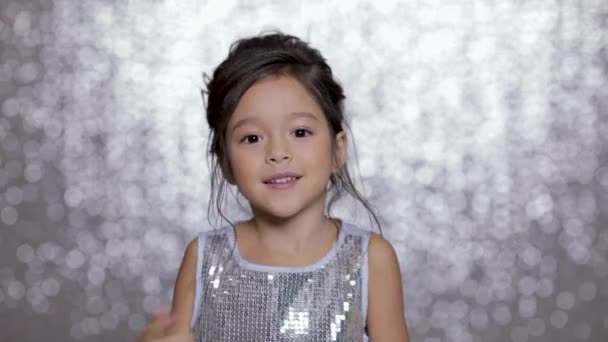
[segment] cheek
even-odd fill
[[[256,165],[258,157],[256,151],[250,151],[240,150],[238,151],[231,151],[229,159],[230,165],[232,166],[233,174],[237,181],[241,178],[250,174],[256,169],[255,165]]]
[[[332,154],[331,147],[327,144],[319,144],[314,148],[306,147],[299,151],[298,155],[308,164],[313,164],[317,167],[325,167],[330,168],[331,166]]]

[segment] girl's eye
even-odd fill
[[[258,142],[259,140],[259,136],[255,135],[245,135],[240,141],[240,143],[253,144]]]
[[[305,137],[312,134],[312,132],[311,131],[307,129],[302,129],[302,128],[300,129],[296,129],[295,132],[295,136],[298,137]]]

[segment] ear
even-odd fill
[[[344,166],[346,162],[347,158],[347,137],[345,131],[341,131],[336,134],[335,141],[335,155],[334,164],[332,169],[332,173],[339,173]]]

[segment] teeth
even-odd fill
[[[296,177],[286,177],[282,178],[279,178],[271,180],[267,183],[286,183],[291,181],[296,180]]]

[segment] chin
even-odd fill
[[[269,208],[265,208],[261,210],[259,210],[265,214],[263,215],[267,215],[273,218],[281,220],[284,219],[288,219],[298,214],[301,210],[299,210],[284,208],[279,209],[275,208],[273,209]]]
[[[254,212],[277,219],[288,219],[296,215],[306,208],[301,205],[292,204],[287,201],[283,201],[282,203],[264,203],[260,205],[256,205]]]
[[[260,196],[252,196],[253,201],[248,199],[253,210],[255,212],[278,219],[288,219],[297,215],[313,206],[316,206],[316,201],[321,199],[311,194],[304,194],[295,192],[286,197],[277,197],[258,195]],[[325,202],[323,198],[323,203]]]

